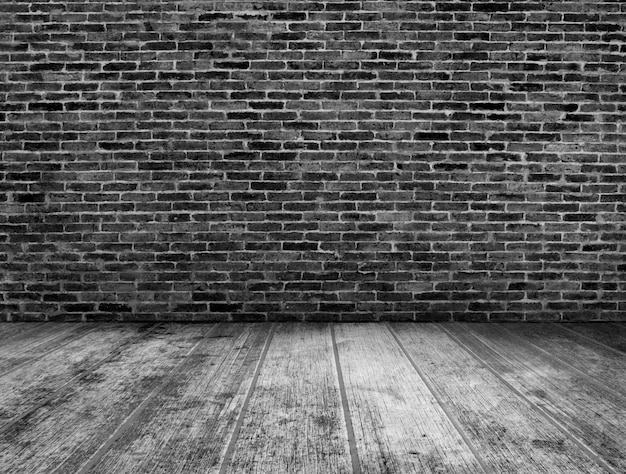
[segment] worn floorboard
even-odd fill
[[[548,416],[550,420],[592,457],[606,461],[606,468],[612,468],[616,472],[626,472],[626,453],[623,448],[626,444],[626,407],[622,400],[596,386],[576,371],[516,337],[498,325],[476,324],[469,326],[456,323],[444,326],[486,364],[494,369],[511,386]]]
[[[21,322],[19,323],[0,323],[0,340],[2,344],[6,343],[9,340],[15,341],[16,339],[21,338],[28,337],[29,334],[37,331],[46,325],[45,323],[25,323]]]
[[[597,342],[626,354],[626,323],[615,323],[611,324],[603,323],[578,323],[563,325],[562,329],[570,332],[574,332],[582,336],[593,340]]]
[[[20,416],[26,416],[32,409],[44,404],[60,389],[96,369],[97,365],[128,344],[136,340],[146,330],[146,325],[123,324],[107,325],[92,328],[97,330],[79,335],[66,344],[49,353],[44,357],[33,360],[19,370],[14,370],[0,377],[0,428]]]
[[[481,465],[427,386],[415,370],[385,326],[362,324],[336,327],[336,337],[340,364],[342,368],[351,418],[362,472],[369,473],[391,472],[396,473],[427,473],[434,472],[461,473],[474,473],[483,472]]]
[[[602,468],[592,459],[579,450],[577,446],[542,416],[523,398],[513,394],[505,384],[451,338],[437,325],[393,324],[392,329],[410,357],[440,395],[442,402],[449,406],[451,414],[459,423],[484,460],[490,471],[495,473],[508,472],[533,474],[562,472],[577,473],[594,473],[603,472]]]
[[[0,473],[141,473],[315,473],[540,473],[626,473],[625,325],[592,323],[577,324],[291,324],[104,324],[4,323],[0,325]]]
[[[60,324],[50,325],[38,325],[39,327],[32,331],[28,330],[14,335],[0,343],[0,376],[22,366],[22,365],[38,358],[40,358],[59,347],[70,342],[86,332],[96,329],[93,325],[79,324]]]
[[[262,473],[299,472],[326,474],[351,472],[351,461],[338,380],[334,362],[330,327],[326,324],[298,325],[284,324],[279,326],[270,346],[247,410],[226,472],[233,473],[257,472]]]
[[[573,334],[563,329],[562,324],[529,324],[517,323],[502,327],[514,338],[518,338],[534,346],[555,358],[564,362],[577,371],[588,376],[591,382],[600,385],[600,389],[612,391],[616,397],[623,397],[623,402],[626,407],[626,355],[607,348],[603,345],[592,342],[577,333]]]
[[[32,473],[54,473],[77,472],[81,467],[108,437],[143,400],[158,383],[165,376],[183,360],[187,352],[199,341],[204,329],[198,326],[168,325],[149,333],[117,356],[74,384],[59,392],[56,397],[36,411],[0,432],[0,464],[7,472]]]
[[[269,333],[269,326],[256,324],[219,326],[204,339],[196,352],[181,364],[175,375],[114,441],[88,472],[99,473],[123,472],[144,473],[203,473],[218,472],[253,375]]]

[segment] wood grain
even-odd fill
[[[150,333],[101,366],[87,377],[81,378],[79,383],[73,384],[41,408],[0,434],[0,465],[8,472],[31,473],[75,472],[123,421],[144,398],[147,393],[173,368],[177,366],[205,329],[198,326],[166,325]]]
[[[432,394],[385,326],[380,325],[342,324],[336,326],[336,336],[338,349],[361,467],[364,473],[442,473],[480,473],[483,469]]]
[[[218,471],[263,348],[268,337],[270,326],[260,324],[237,324],[221,327],[201,342],[200,348],[177,369],[176,377],[159,392],[114,443],[89,472],[96,473],[127,472],[140,473],[213,473]]]
[[[546,323],[532,324],[515,323],[502,326],[510,334],[568,364],[573,368],[589,376],[591,381],[600,385],[600,389],[613,391],[613,395],[617,397],[623,397],[623,402],[626,406],[626,355],[607,348],[602,345],[592,342],[578,334],[569,332],[563,329],[561,325]]]
[[[623,387],[625,353],[619,350],[623,326],[612,324],[525,325],[477,324],[281,324],[155,325],[103,324],[38,324],[6,332],[0,324],[0,353],[15,371],[0,376],[0,473],[213,473],[429,473],[626,473],[626,406]]]
[[[8,422],[26,413],[45,401],[66,384],[76,381],[96,364],[106,358],[126,344],[140,336],[147,325],[125,324],[107,324],[97,326],[97,331],[92,332],[79,336],[40,359],[33,361],[18,371],[14,371],[0,378],[0,429]]]
[[[564,324],[562,329],[571,331],[578,333],[580,336],[589,338],[604,345],[626,354],[626,324],[588,323],[584,323],[580,324]]]
[[[325,324],[285,324],[279,326],[268,352],[243,422],[232,460],[226,471],[230,473],[265,472],[345,473],[352,472],[347,433],[343,417],[339,387],[333,354],[330,327]]]
[[[530,406],[525,400],[511,392],[508,387],[452,339],[438,325],[392,324],[391,328],[411,358],[451,410],[453,416],[459,420],[463,428],[491,471],[497,473],[525,473],[529,474],[566,472],[571,473],[598,473],[605,472],[599,465],[579,450],[577,446]]]
[[[95,325],[85,324],[42,324],[33,330],[29,330],[15,334],[0,344],[0,376],[5,373],[10,371],[42,356],[71,341],[82,334],[95,329]],[[13,323],[4,323],[8,325]]]
[[[0,323],[0,341],[6,341],[9,339],[14,339],[21,336],[23,337],[28,335],[31,332],[39,331],[40,327],[45,325],[47,323],[29,323],[19,322],[17,323]]]
[[[513,337],[498,325],[486,324],[458,325],[453,323],[445,326],[445,330],[449,332],[497,373],[515,390],[524,396],[544,413],[558,426],[574,440],[578,440],[580,447],[598,455],[606,461],[605,469],[611,466],[614,472],[626,472],[626,454],[623,449],[626,444],[626,406],[618,399],[594,385],[567,366],[533,347]]]

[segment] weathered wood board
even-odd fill
[[[288,324],[279,326],[270,346],[247,411],[226,473],[262,472],[273,473],[300,472],[325,474],[352,472],[348,440],[333,352],[330,328],[328,324]]]
[[[445,333],[440,327],[428,324],[393,324],[389,326],[415,364],[440,395],[442,401],[457,420],[492,472],[497,473],[525,473],[529,474],[565,472],[572,473],[596,473],[605,472],[594,460],[587,456],[559,430],[530,406],[526,400],[511,392],[507,386]]]
[[[20,368],[0,377],[0,428],[16,417],[27,413],[35,407],[45,402],[66,384],[71,382],[95,369],[97,364],[103,361],[122,348],[142,335],[147,325],[126,324],[114,324],[98,325],[97,330],[80,335],[45,356],[32,361]]]
[[[76,472],[109,436],[172,369],[178,366],[206,329],[199,326],[166,325],[153,331],[101,366],[96,370],[60,392],[45,405],[6,429],[0,430],[0,464],[6,472],[33,473]]]
[[[482,473],[483,468],[426,385],[415,370],[385,326],[373,324],[336,324],[336,338],[360,465],[363,473]]]
[[[461,325],[455,323],[444,326],[450,333],[497,373],[512,387],[545,413],[574,440],[579,440],[581,449],[585,449],[600,456],[617,472],[626,472],[626,405],[610,393],[600,389],[575,371],[546,354],[510,335],[502,328],[491,323],[483,324]]]
[[[27,324],[11,323],[0,326],[0,394],[0,473],[214,473],[441,473],[626,473],[626,428],[624,326],[616,324],[403,324],[219,324],[215,325],[147,324]]]
[[[271,326],[260,324],[238,324],[221,327],[204,338],[197,351],[183,362],[176,372],[176,376],[147,404],[145,408],[119,436],[87,472],[94,473],[129,472],[138,473],[171,473],[176,472],[193,473],[197,472],[210,473],[218,472],[230,440],[264,347],[268,339]]]
[[[41,357],[72,341],[76,338],[85,333],[97,329],[94,325],[88,324],[38,324],[37,329],[20,332],[0,343],[0,376],[19,367],[33,360]],[[4,323],[10,325],[13,323]]]
[[[28,336],[29,333],[33,333],[38,332],[41,327],[46,325],[48,323],[31,323],[20,322],[16,323],[0,323],[0,341],[3,341],[3,344],[9,340],[15,340],[20,337]]]
[[[576,332],[580,335],[591,339],[606,346],[610,347],[621,352],[626,353],[626,323],[578,323],[563,325],[562,329]]]
[[[572,333],[563,329],[563,325],[547,323],[532,324],[514,323],[501,326],[512,336],[536,347],[540,350],[570,365],[573,369],[589,376],[591,382],[599,384],[601,389],[613,391],[615,395],[624,397],[624,404],[626,404],[626,355],[592,342],[576,333]]]

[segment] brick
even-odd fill
[[[55,5],[54,19],[39,4],[26,1],[9,4],[3,27],[0,122],[4,139],[0,144],[0,264],[3,270],[2,318],[69,321],[268,321],[488,321],[616,319],[626,307],[624,224],[623,112],[626,96],[620,69],[623,36],[615,2],[600,2],[586,9],[572,2],[512,2],[475,0],[447,2],[259,2],[252,11],[241,2],[209,2],[200,13],[178,0],[160,3],[158,14],[166,23],[145,22],[147,31],[136,31],[137,19],[154,17],[154,6],[111,3],[98,15],[87,0]]]

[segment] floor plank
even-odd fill
[[[270,326],[261,324],[238,324],[221,326],[202,341],[198,351],[178,368],[176,377],[155,396],[124,433],[122,433],[88,472],[95,473],[128,472],[138,473],[151,473],[194,472],[213,473],[218,471],[262,351],[269,334]]]
[[[5,339],[0,347],[0,356],[6,355],[17,348],[23,348],[42,343],[46,339],[57,336],[60,334],[76,330],[76,326],[84,326],[84,324],[61,324],[39,323],[0,323],[0,338]]]
[[[472,324],[268,324],[169,325],[9,323],[0,325],[0,361],[9,372],[0,372],[0,472],[33,473],[225,473],[272,472],[404,473],[419,472],[472,473],[573,473],[626,472],[626,408],[624,386],[626,352],[620,352],[626,334],[624,325],[591,323],[562,325]]]
[[[499,326],[490,323],[484,324],[461,325],[453,323],[444,327],[450,333],[496,372],[516,391],[533,403],[551,419],[569,433],[574,441],[578,440],[581,448],[597,454],[609,464],[613,468],[613,472],[626,472],[626,454],[623,449],[626,444],[626,406],[608,392],[604,392],[574,371],[540,351],[512,336]]]
[[[10,373],[0,378],[0,427],[19,416],[27,413],[35,407],[43,403],[57,391],[65,385],[74,381],[99,362],[109,357],[125,345],[139,337],[148,325],[122,324],[114,324],[98,325],[97,330],[77,337],[66,345],[58,348],[43,358],[33,361],[21,369]]]
[[[0,376],[5,373],[23,365],[69,342],[87,332],[97,328],[91,324],[42,324],[33,330],[27,330],[16,334],[0,344]]]
[[[266,357],[237,441],[232,460],[227,469],[229,473],[245,473],[250,472],[269,473],[300,472],[325,474],[352,472],[351,461],[333,352],[330,328],[327,324],[284,324],[278,328]]]
[[[16,338],[16,337],[28,335],[28,333],[39,329],[40,327],[45,325],[47,323],[26,323],[22,322],[16,323],[4,323],[0,322],[0,340],[5,341]]]
[[[415,370],[385,326],[361,324],[342,324],[336,326],[336,339],[362,472],[368,473],[423,473],[427,472],[466,473],[480,473],[483,469],[419,375]]]
[[[563,329],[561,324],[541,323],[535,324],[514,323],[501,326],[515,337],[521,338],[525,342],[533,345],[587,375],[602,388],[612,390],[617,397],[623,397],[623,402],[626,406],[626,355],[592,342],[578,334],[569,332]]]
[[[578,323],[574,324],[564,324],[562,329],[576,332],[582,336],[590,339],[619,351],[626,353],[626,324],[590,323]]]
[[[491,471],[497,473],[525,473],[529,474],[566,472],[571,473],[600,473],[605,471],[543,417],[531,408],[523,398],[515,396],[508,387],[447,335],[440,327],[428,324],[400,323],[389,325],[400,342],[419,369],[441,396],[480,453]]]
[[[75,472],[124,420],[155,386],[174,368],[178,365],[206,329],[199,326],[166,325],[152,331],[77,383],[60,392],[44,406],[8,429],[0,431],[0,463],[7,472],[34,473]]]

